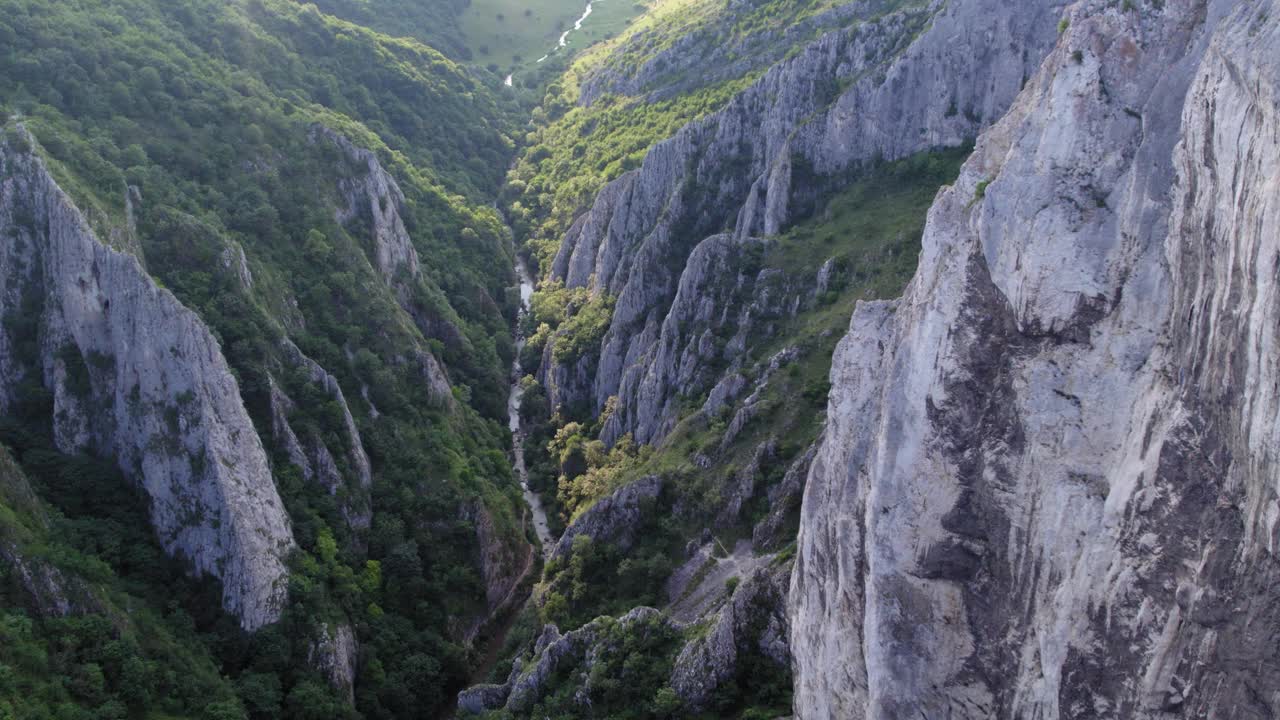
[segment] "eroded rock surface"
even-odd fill
[[[810,210],[821,195],[847,181],[849,171],[877,159],[898,159],[928,149],[959,146],[1001,116],[1054,43],[1063,1],[1006,2],[972,0],[911,6],[819,37],[793,58],[777,64],[721,110],[691,124],[649,151],[641,167],[611,182],[565,234],[549,276],[616,299],[611,322],[597,353],[560,365],[548,354],[540,377],[553,407],[587,406],[598,413],[617,397],[602,439],[611,442],[630,432],[641,443],[657,442],[673,427],[679,395],[696,397],[718,383],[715,361],[735,353],[716,346],[709,332],[761,314],[785,317],[800,298],[769,291],[744,296],[732,290],[747,280],[767,287],[768,277],[707,274],[710,258],[740,253],[750,237],[776,234],[793,218]],[[747,322],[746,332],[763,333],[766,329]],[[711,234],[728,227],[731,240]]]
[[[552,552],[551,559],[566,559],[571,553],[574,539],[580,535],[588,537],[593,541],[611,543],[621,552],[628,550],[637,539],[636,534],[642,523],[646,505],[654,503],[662,491],[664,483],[659,476],[649,476],[626,485],[600,500],[580,516],[564,531]]]
[[[744,579],[715,617],[707,634],[686,644],[678,656],[672,673],[670,685],[690,713],[705,711],[715,691],[744,672],[743,656],[756,655],[781,668],[788,668],[790,661],[787,639],[786,600],[791,566],[760,568]]]
[[[930,214],[918,271],[901,301],[861,304],[835,357],[826,436],[809,475],[789,600],[798,718],[1272,717],[1280,712],[1277,465],[1277,265],[1280,261],[1280,7],[1273,1],[1181,0],[1157,4],[1086,1],[1071,6],[1059,43],[1002,121],[985,133],[954,187],[942,191]]]
[[[337,625],[325,624],[319,629],[319,637],[314,640],[309,650],[309,660],[313,667],[319,670],[332,687],[339,692],[349,705],[354,705],[354,684],[356,676],[359,646],[353,629],[349,624],[344,623]]]
[[[548,693],[566,684],[577,689],[572,696],[585,712],[590,712],[590,696],[597,678],[592,672],[592,668],[623,650],[621,638],[631,635],[653,634],[664,637],[675,633],[679,628],[654,608],[638,607],[617,619],[602,617],[563,635],[555,625],[547,625],[537,640],[528,659],[517,658],[505,683],[501,685],[480,685],[461,692],[458,697],[458,708],[468,713],[479,713],[504,708],[515,713],[526,713]]]
[[[0,146],[0,258],[0,307],[38,318],[39,344],[14,336],[13,322],[0,329],[0,411],[10,406],[22,381],[39,381],[53,396],[55,442],[66,453],[84,450],[115,459],[121,470],[140,484],[151,500],[151,520],[166,552],[187,558],[194,574],[211,574],[223,581],[223,604],[250,630],[276,620],[285,599],[286,556],[293,546],[289,519],[274,486],[263,447],[243,405],[237,384],[213,336],[199,318],[151,280],[136,259],[103,244],[30,147],[34,141],[21,129]]]

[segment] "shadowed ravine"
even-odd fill
[[[534,289],[533,282],[523,261],[517,257],[515,268],[519,279],[521,308],[516,328],[516,351],[512,366],[510,395],[508,403],[509,425],[513,438],[514,467],[519,479],[524,499],[532,514],[536,535],[542,547],[544,557],[549,554],[553,546],[546,515],[539,496],[530,489],[524,455],[520,411],[524,390],[520,383],[524,375],[519,358],[526,342],[520,324],[530,307],[530,302]]]
[[[509,423],[513,444],[514,465],[527,509],[522,518],[522,530],[531,514],[535,531],[545,560],[555,546],[549,529],[546,514],[538,494],[530,489],[524,458],[520,411],[524,390],[520,383],[524,375],[519,358],[526,341],[520,325],[529,309],[534,287],[533,282],[522,260],[517,258],[515,268],[519,280],[521,306],[516,325],[516,351],[511,370],[511,385],[508,405]],[[528,600],[529,576],[540,568],[534,556],[534,548],[530,546],[525,565],[509,596],[499,605],[490,619],[492,630],[480,646],[481,656],[471,674],[471,683],[483,683],[501,658],[507,638]],[[456,717],[456,704],[451,702],[439,717],[444,718]]]

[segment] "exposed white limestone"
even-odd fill
[[[8,405],[22,379],[35,377],[53,393],[56,442],[63,451],[87,450],[114,458],[122,470],[141,485],[151,500],[151,519],[166,551],[183,556],[196,574],[213,574],[223,582],[223,604],[251,630],[277,619],[286,595],[284,558],[293,546],[289,521],[271,478],[264,449],[243,406],[236,382],[214,338],[198,317],[150,279],[135,258],[101,244],[77,209],[54,181],[42,162],[24,149],[33,141],[19,130],[0,149],[0,263],[0,308],[39,313],[40,345],[33,355],[17,346],[8,328],[0,332],[0,408]]]
[[[586,404],[598,413],[616,396],[615,410],[601,436],[609,443],[629,432],[640,442],[657,442],[674,426],[679,395],[698,396],[719,380],[709,370],[717,352],[740,355],[742,347],[714,348],[703,331],[710,325],[794,311],[800,297],[769,290],[766,278],[738,278],[720,274],[705,260],[724,253],[725,237],[707,237],[726,227],[740,244],[752,236],[778,233],[799,208],[840,183],[848,170],[877,158],[895,159],[940,146],[958,146],[1001,115],[1055,41],[1062,0],[1010,3],[993,0],[969,0],[910,7],[818,38],[793,58],[777,64],[723,109],[687,126],[649,151],[641,167],[610,183],[565,235],[549,273],[572,287],[585,287],[617,298],[611,324],[596,355],[561,366],[548,356],[541,378],[553,406]],[[768,329],[747,323],[748,331],[763,335]],[[853,3],[851,13],[866,11],[864,4]]]
[[[955,187],[942,191],[930,214],[918,271],[901,302],[860,305],[835,357],[826,438],[808,478],[790,600],[798,718],[1266,717],[1280,711],[1280,673],[1277,668],[1276,449],[1280,444],[1276,335],[1280,322],[1275,270],[1280,260],[1280,10],[1274,1],[1181,0],[1160,5],[1085,1],[1072,6],[1058,44],[1004,119],[984,134]]]

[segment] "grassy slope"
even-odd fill
[[[464,0],[311,0],[321,11],[396,37],[412,37],[456,59],[468,60],[472,58],[459,28],[458,16],[468,3]]]
[[[603,0],[593,3],[593,12],[583,23],[581,29],[568,33],[566,49],[558,49],[558,40],[562,33],[571,29],[584,12],[587,0],[472,0],[461,18],[461,32],[471,58],[478,64],[496,66],[502,74],[535,68],[538,59],[550,54],[560,59],[591,44],[614,36],[623,31],[630,21],[646,9],[645,0]]]

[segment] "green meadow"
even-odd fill
[[[557,50],[559,37],[567,30],[571,30],[586,8],[586,0],[472,0],[461,19],[461,27],[466,45],[471,50],[473,60],[480,65],[495,66],[502,73],[518,71],[522,67],[532,66],[545,55],[575,51],[618,34],[638,15],[645,10],[646,4],[637,0],[595,0],[591,14],[583,23],[581,29],[570,32],[566,39],[567,48]]]

